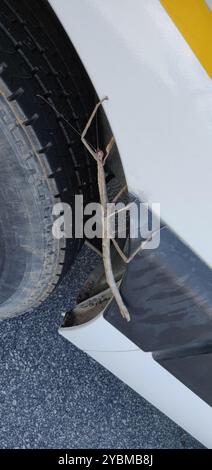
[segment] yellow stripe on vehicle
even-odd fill
[[[198,59],[209,75],[212,79],[212,12],[205,0],[160,0],[163,6],[187,42],[188,43]]]

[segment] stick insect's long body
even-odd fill
[[[99,192],[102,211],[102,251],[103,261],[105,268],[105,272],[106,280],[110,288],[119,308],[122,315],[128,321],[130,320],[130,316],[128,310],[123,301],[118,288],[115,281],[112,266],[110,249],[111,245],[110,237],[108,231],[108,223],[110,214],[108,210],[108,204],[107,206],[108,199],[106,186],[105,179],[104,166],[102,160],[98,158],[98,152],[97,155],[97,162],[98,182]]]
[[[113,273],[110,248],[111,246],[111,239],[120,256],[128,264],[140,250],[141,251],[145,244],[148,243],[157,232],[153,233],[146,241],[142,242],[135,252],[128,257],[122,251],[114,237],[111,238],[108,228],[110,217],[114,215],[108,208],[108,198],[105,177],[104,165],[109,155],[115,141],[113,135],[107,146],[105,153],[101,149],[96,149],[87,141],[85,137],[90,126],[96,114],[98,109],[108,97],[106,97],[99,101],[96,105],[81,135],[76,128],[74,128],[64,116],[62,116],[63,120],[71,127],[73,131],[80,135],[83,144],[95,160],[97,164],[98,180],[99,193],[102,211],[102,249],[103,261],[105,269],[105,274],[107,282],[116,301],[122,316],[128,321],[130,320],[130,316],[128,310],[123,301],[116,283]],[[125,185],[112,201],[114,202],[119,199],[120,195],[128,188]],[[39,95],[36,95],[45,102],[57,113],[56,108],[43,97]],[[129,203],[125,208],[125,211],[130,205]]]
[[[97,164],[98,179],[98,183],[102,214],[102,249],[103,261],[105,269],[106,280],[116,301],[122,315],[128,322],[130,319],[130,315],[126,306],[124,303],[116,283],[113,272],[110,249],[111,243],[111,239],[120,255],[125,262],[130,262],[137,253],[142,250],[142,247],[152,239],[153,234],[137,248],[137,249],[128,259],[119,247],[118,243],[110,235],[108,228],[108,222],[112,214],[108,208],[108,198],[105,177],[104,165],[109,155],[115,141],[113,135],[104,153],[101,149],[95,149],[85,138],[88,130],[96,114],[98,109],[107,98],[107,96],[97,103],[81,135],[81,140],[89,152],[95,160]],[[119,193],[116,198],[119,197]]]
[[[103,261],[105,269],[106,280],[116,301],[122,315],[128,321],[130,320],[130,316],[128,311],[123,301],[116,283],[114,278],[111,260],[110,245],[111,241],[107,230],[109,217],[108,210],[108,199],[105,178],[104,166],[107,159],[109,155],[115,140],[113,136],[112,137],[108,145],[107,145],[105,153],[99,149],[94,149],[94,147],[89,144],[85,137],[90,126],[96,114],[98,109],[107,98],[107,96],[97,103],[81,135],[81,140],[89,152],[95,160],[97,164],[99,194],[102,210],[102,249]]]
[[[114,137],[112,137],[108,145],[107,144],[105,155],[104,152],[98,149],[97,150],[87,141],[85,137],[88,130],[95,116],[98,109],[102,102],[108,99],[106,96],[103,100],[99,101],[95,107],[80,137],[82,142],[97,163],[98,181],[99,192],[102,209],[102,249],[103,261],[105,269],[105,273],[107,282],[116,301],[119,307],[121,314],[125,318],[129,321],[130,317],[129,313],[122,299],[117,286],[114,278],[111,260],[110,247],[110,237],[108,237],[107,229],[109,217],[107,204],[108,200],[106,185],[105,180],[104,165],[107,158],[110,152],[115,141]],[[49,105],[53,110],[57,112],[55,108],[51,103],[41,96],[37,95],[41,99]],[[79,134],[79,132],[62,116],[65,122],[71,127],[73,131]]]

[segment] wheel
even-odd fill
[[[62,114],[80,132],[88,119],[95,97],[94,91],[72,45],[46,2],[42,0],[38,2],[30,2],[23,0],[2,0],[0,22],[0,207],[0,319],[24,313],[41,303],[49,294],[63,277],[82,244],[82,239],[55,240],[52,234],[53,221],[52,210],[55,203],[61,201],[73,204],[75,194],[83,194],[85,203],[98,198],[95,164],[82,146],[79,136],[63,121]]]

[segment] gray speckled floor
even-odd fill
[[[19,318],[0,323],[0,448],[152,448],[201,448],[200,444],[190,437],[186,433],[101,366],[57,334],[57,329],[61,322],[61,312],[73,305],[75,296],[91,267],[96,262],[96,255],[89,252],[88,248],[84,247],[73,268],[50,298],[38,310]]]

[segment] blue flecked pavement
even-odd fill
[[[87,274],[96,261],[96,256],[85,246],[74,265],[62,283],[45,303],[34,312],[15,319],[0,322],[0,448],[144,448],[201,448],[200,444],[101,366],[59,335],[57,331],[62,320],[61,313],[72,306],[76,295]]]

